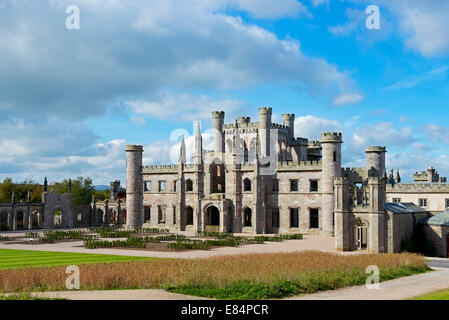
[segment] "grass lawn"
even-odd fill
[[[125,262],[141,260],[147,260],[153,258],[111,255],[99,254],[77,253],[56,252],[44,251],[23,250],[5,249],[0,249],[0,270],[5,269],[12,269],[27,268],[49,266],[60,266],[109,262]]]
[[[413,299],[411,300],[449,300],[449,289],[443,289],[445,290],[441,290],[430,293]]]
[[[205,259],[155,259],[115,263],[95,263],[80,265],[80,290],[139,289],[165,289],[173,292],[222,299],[257,299],[278,298],[364,284],[368,276],[365,272],[367,266],[374,265],[379,266],[381,282],[383,281],[428,271],[423,257],[413,254],[368,254],[344,256],[325,252],[310,251],[304,252],[219,256]],[[10,269],[0,270],[0,292],[19,292],[65,290],[65,267],[44,267],[40,268]]]

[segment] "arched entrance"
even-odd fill
[[[18,211],[16,215],[16,230],[24,230],[25,226],[24,225],[24,213],[22,211]]]
[[[244,209],[243,214],[244,223],[244,227],[251,227],[252,225],[252,213],[251,209],[247,207],[247,208]]]
[[[219,232],[220,230],[220,212],[219,210],[216,206],[212,205],[206,209],[205,220],[205,231],[212,232]]]
[[[357,250],[366,250],[368,246],[367,239],[368,241],[368,230],[366,221],[365,221],[361,219],[356,219],[353,224],[354,228],[354,232],[355,248]]]
[[[8,212],[5,211],[0,213],[0,231],[7,231],[8,229]]]
[[[56,228],[60,228],[62,225],[62,211],[60,209],[56,209],[54,213],[54,227]]]

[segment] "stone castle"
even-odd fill
[[[144,223],[173,230],[210,231],[259,234],[297,232],[301,233],[334,236],[336,249],[346,251],[364,249],[374,252],[396,252],[400,250],[402,240],[411,238],[420,224],[427,225],[430,233],[435,233],[427,222],[433,213],[444,212],[449,204],[449,187],[438,177],[435,171],[415,175],[418,183],[425,179],[438,180],[438,185],[422,184],[402,185],[398,171],[395,179],[392,170],[388,178],[385,163],[386,148],[382,146],[366,147],[366,166],[362,168],[341,168],[341,146],[343,142],[341,133],[322,133],[320,141],[310,141],[305,138],[296,138],[294,132],[294,114],[283,114],[283,124],[272,123],[272,108],[259,108],[259,122],[251,122],[250,117],[241,117],[233,123],[224,124],[224,111],[212,112],[214,139],[214,150],[204,150],[199,124],[195,138],[195,149],[192,163],[187,163],[184,137],[181,143],[178,165],[142,166],[143,146],[129,144],[126,149],[127,169],[126,205],[127,209],[126,224],[128,228],[141,227]],[[447,231],[440,231],[441,255],[447,254]],[[428,190],[429,199],[423,201],[423,190]],[[435,202],[435,210],[429,211],[430,204]]]
[[[341,133],[322,132],[321,142],[295,137],[294,126],[295,114],[283,114],[283,124],[272,123],[272,108],[259,108],[259,122],[251,122],[250,117],[241,117],[233,123],[224,124],[224,112],[216,111],[212,113],[213,127],[213,150],[204,150],[201,129],[197,127],[193,161],[187,161],[185,141],[182,137],[178,164],[142,166],[143,146],[129,144],[126,149],[126,167],[127,189],[121,188],[120,181],[111,181],[111,198],[101,202],[94,199],[88,206],[73,206],[71,192],[61,195],[47,191],[46,181],[42,203],[17,202],[13,195],[11,204],[0,204],[0,230],[42,229],[120,225],[126,224],[127,229],[148,226],[178,231],[208,231],[256,234],[293,233],[334,236],[336,249],[344,251],[363,250],[374,252],[399,252],[403,242],[419,233],[433,243],[437,255],[447,257],[449,250],[449,186],[433,167],[414,175],[415,183],[402,184],[399,171],[387,173],[385,162],[386,148],[382,146],[366,146],[366,166],[358,168],[341,168],[341,145],[343,141]]]

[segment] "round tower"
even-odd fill
[[[260,148],[261,156],[266,157],[270,155],[270,132],[271,124],[272,108],[268,107],[263,107],[259,108],[259,128]]]
[[[143,147],[140,145],[128,145],[126,148],[126,177],[127,181],[126,192],[126,207],[127,205],[126,226],[127,229],[138,228],[142,227],[143,217],[143,181],[141,173],[142,165],[142,159]]]
[[[322,211],[320,227],[324,234],[333,235],[334,231],[334,179],[341,176],[341,153],[342,133],[332,133],[328,132],[322,134],[321,144],[322,148],[322,177],[321,181],[322,203]]]
[[[294,138],[294,128],[295,114],[283,114],[282,116],[284,127],[285,125],[288,129],[288,140],[290,140]]]
[[[224,139],[223,138],[223,128],[225,113],[222,111],[213,111],[212,114],[213,125],[214,139],[214,154],[218,154],[223,152]]]
[[[382,146],[371,146],[366,148],[365,152],[366,154],[366,168],[368,172],[368,176],[373,177],[382,177],[385,169],[385,159],[386,147]]]

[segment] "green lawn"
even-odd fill
[[[449,300],[449,289],[443,289],[445,290],[436,291],[425,295],[420,297],[415,298],[412,300]]]
[[[24,250],[0,249],[0,269],[11,269],[26,268],[48,266],[56,266],[71,265],[110,262],[125,262],[130,261],[154,259],[154,258],[139,257],[112,255],[98,254],[78,253],[56,252]]]

